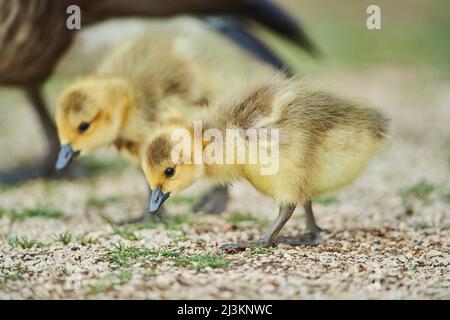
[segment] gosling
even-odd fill
[[[386,140],[388,133],[388,119],[382,114],[375,110],[323,91],[311,88],[297,79],[288,79],[280,74],[244,88],[232,98],[220,99],[214,103],[197,118],[201,121],[201,129],[195,129],[195,124],[187,121],[167,124],[148,138],[142,163],[142,167],[152,192],[148,210],[155,212],[168,197],[181,191],[204,176],[225,184],[240,180],[247,180],[261,193],[274,199],[280,207],[277,218],[257,241],[225,244],[221,248],[227,251],[241,250],[251,247],[266,247],[282,243],[294,245],[314,244],[320,242],[320,229],[315,220],[311,203],[314,197],[335,191],[349,184],[357,178]],[[206,161],[214,154],[227,154],[227,144],[216,141],[217,136],[225,137],[227,128],[242,129],[279,129],[279,166],[277,172],[270,174],[263,174],[264,163],[252,163],[246,158],[244,163],[226,163],[225,159]],[[295,237],[276,238],[298,205],[304,206],[306,218],[306,233]],[[181,132],[189,132],[189,146],[197,144],[201,149],[203,161],[195,161],[194,150],[182,149],[175,138]],[[195,138],[201,137],[211,128],[221,133],[197,143]],[[250,140],[245,137],[244,154],[249,154]]]
[[[56,169],[63,169],[75,156],[87,154],[102,147],[113,146],[130,161],[138,165],[141,158],[141,145],[148,133],[165,121],[176,118],[188,117],[193,113],[197,106],[227,90],[227,84],[236,85],[254,70],[271,70],[269,66],[257,61],[249,54],[238,47],[197,20],[188,18],[179,18],[167,23],[157,23],[143,35],[122,43],[109,54],[95,73],[74,82],[61,93],[56,110],[56,122],[60,141],[62,146],[56,165]],[[196,207],[195,211],[205,211],[209,213],[218,213],[224,209],[228,197],[225,188],[215,188],[213,192],[212,204],[204,203]]]

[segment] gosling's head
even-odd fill
[[[80,154],[84,154],[101,147],[109,145],[117,138],[119,133],[128,109],[132,104],[127,83],[121,79],[113,78],[96,78],[91,78],[80,80],[64,90],[60,96],[57,106],[56,113],[56,121],[59,137],[61,144],[61,149],[56,164],[56,169],[63,169],[76,156]]]
[[[149,185],[151,189],[152,193],[149,205],[149,211],[154,214],[169,196],[176,194],[192,185],[203,173],[203,168],[201,164],[193,164],[191,160],[192,158],[192,153],[182,147],[182,141],[173,141],[172,136],[173,130],[166,130],[150,138],[144,149],[143,156],[142,167]],[[185,142],[191,143],[189,136]],[[186,129],[186,133],[190,132]]]

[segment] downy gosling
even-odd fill
[[[315,197],[338,190],[356,179],[385,141],[388,133],[388,119],[376,110],[360,105],[332,94],[311,88],[298,79],[288,79],[281,75],[274,75],[268,79],[260,78],[257,84],[250,84],[244,87],[239,94],[214,102],[198,116],[198,121],[172,121],[148,137],[142,160],[142,167],[152,192],[149,208],[154,213],[167,198],[185,189],[202,177],[212,178],[223,184],[246,180],[263,194],[274,199],[279,206],[278,216],[265,233],[256,241],[225,244],[221,248],[225,250],[240,250],[250,247],[268,247],[282,242],[294,245],[313,244],[319,242],[321,230],[314,219],[311,201]],[[298,205],[304,206],[306,218],[306,233],[295,237],[276,238]],[[250,161],[255,145],[249,129],[268,133],[260,136],[271,138],[258,140],[256,145],[260,150],[269,149],[270,141],[275,141],[273,150],[265,150],[278,157],[278,167],[268,172],[267,164],[262,161]],[[244,154],[244,161],[238,159],[239,155],[235,150],[236,144],[229,144],[227,132],[231,128],[239,133],[233,137],[241,137],[241,150]],[[195,159],[200,153],[201,161]],[[189,141],[183,141],[187,134]]]
[[[63,90],[58,101],[56,112],[56,122],[60,141],[62,146],[56,165],[57,169],[63,169],[75,156],[87,154],[102,147],[113,146],[136,165],[140,163],[141,144],[149,133],[161,124],[173,118],[188,117],[193,113],[197,106],[227,90],[227,86],[236,85],[254,70],[272,70],[269,66],[262,63],[202,23],[192,18],[177,18],[168,23],[157,22],[142,35],[122,43],[109,54],[95,73],[76,81]],[[211,213],[218,213],[224,209],[228,196],[224,187],[213,189],[209,202],[200,203],[195,210]]]

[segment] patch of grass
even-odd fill
[[[4,288],[8,282],[20,281],[23,280],[23,275],[26,271],[26,269],[25,268],[17,267],[13,269],[15,270],[9,272],[2,275],[0,275],[0,289]]]
[[[175,196],[177,197],[169,198],[167,201],[167,203],[178,205],[186,204],[191,205],[197,202],[198,200],[198,198],[197,197],[187,196]]]
[[[435,190],[435,187],[431,184],[423,180],[414,185],[403,189],[402,188],[401,193],[402,197],[413,197],[417,198],[421,200],[426,200],[429,195]]]
[[[154,268],[153,269],[147,270],[146,270],[143,272],[142,273],[143,276],[148,277],[154,277],[158,275],[158,274]]]
[[[138,230],[149,229],[153,229],[157,228],[158,224],[157,222],[146,222],[141,224],[135,225]]]
[[[132,279],[133,275],[132,271],[128,270],[120,270],[122,271],[115,272],[108,275],[101,279],[97,283],[88,286],[88,295],[94,295],[112,290],[118,285],[122,285],[128,282]]]
[[[407,264],[405,265],[407,269],[414,271],[415,271],[420,268],[424,267],[427,265],[424,262],[420,261],[419,261],[415,263]]]
[[[217,269],[228,268],[230,264],[230,261],[226,259],[223,255],[205,254],[198,254],[191,257],[192,264],[191,267],[196,270],[201,270],[209,267],[210,268]]]
[[[72,234],[68,232],[66,232],[56,235],[55,239],[65,245],[69,245],[72,240]]]
[[[91,295],[96,295],[100,293],[108,292],[108,291],[113,289],[114,288],[114,284],[112,283],[106,283],[103,281],[99,281],[99,282],[94,284],[90,284],[88,287],[88,294]]]
[[[266,254],[271,253],[275,251],[275,249],[271,247],[267,248],[247,248],[245,251],[246,254],[251,255]]]
[[[199,254],[189,257],[183,257],[183,261],[186,265],[193,269],[197,270],[201,270],[208,267],[215,269],[218,268],[227,268],[231,262],[222,255],[204,254]],[[177,261],[175,259],[175,265],[177,265]]]
[[[93,196],[89,197],[86,203],[89,206],[99,208],[103,208],[111,204],[116,204],[121,202],[124,200],[123,197],[119,196],[98,197],[97,197]]]
[[[103,281],[99,281],[98,283],[94,284],[88,285],[88,295],[95,295],[109,291],[113,289],[114,285],[111,283],[106,283]]]
[[[107,217],[103,217],[103,220],[110,225],[113,230],[112,234],[114,235],[118,235],[123,238],[129,240],[133,241],[137,241],[142,239],[143,238],[139,236],[134,233],[142,228],[139,224],[128,224],[119,226],[113,221],[109,218]]]
[[[34,247],[42,248],[42,247],[46,246],[46,244],[42,242],[33,239],[29,239],[25,237],[16,237],[18,236],[10,238],[8,240],[9,245],[13,247],[19,247],[19,246],[24,249],[30,249]]]
[[[9,245],[13,247],[17,247],[20,246],[21,241],[20,237],[16,237],[18,236],[10,238],[8,240]]]
[[[129,225],[126,225],[122,226],[113,226],[113,233],[114,235],[118,235],[123,238],[129,240],[134,241],[138,241],[142,239],[143,238],[139,236],[134,232],[138,231],[136,229]]]
[[[416,199],[424,202],[428,201],[430,194],[436,189],[435,186],[429,183],[423,180],[409,187],[403,188],[400,192],[402,200],[402,204],[405,209],[405,215],[411,215],[414,213],[414,209],[413,200]]]
[[[191,260],[188,257],[184,256],[180,256],[182,255],[175,257],[174,256],[173,261],[175,266],[178,267],[184,267],[191,266],[192,264]]]
[[[338,201],[335,197],[331,196],[322,196],[314,199],[313,202],[316,203],[326,206],[337,203]]]
[[[205,254],[198,254],[191,256],[185,255],[178,251],[166,250],[161,252],[161,255],[165,257],[171,258],[175,266],[180,267],[188,267],[195,270],[201,270],[208,267],[213,268],[224,268],[228,267],[230,262],[223,255]]]
[[[180,233],[182,234],[176,234],[173,236],[173,240],[175,243],[182,242],[190,240],[190,237],[184,232]]]
[[[180,230],[183,225],[191,223],[191,218],[187,215],[176,215],[174,216],[169,218],[162,221],[162,222],[166,228],[166,229],[173,230]]]
[[[176,267],[188,267],[195,270],[201,270],[208,267],[213,268],[225,268],[229,266],[230,262],[223,255],[205,254],[199,254],[191,256],[186,255],[179,251],[168,249],[162,249],[144,248],[132,246],[126,246],[121,242],[117,242],[112,249],[108,249],[103,256],[103,260],[113,264],[120,268],[129,266],[140,259],[155,258],[159,256],[166,258],[173,262]]]
[[[98,238],[89,237],[85,235],[83,235],[79,240],[81,245],[84,246],[86,246],[94,244],[98,244],[99,242]]]
[[[420,230],[422,230],[430,228],[430,224],[429,226],[426,222],[418,222],[414,225],[415,229]]]
[[[68,270],[66,266],[65,266],[60,270],[59,275],[60,276],[67,276],[71,275],[70,271]]]
[[[119,267],[125,267],[141,258],[145,258],[151,256],[155,256],[159,255],[159,251],[154,249],[147,248],[143,248],[132,246],[126,246],[120,241],[113,245],[113,249],[108,249],[102,257],[104,261],[111,263]]]
[[[259,225],[261,227],[263,227],[268,223],[264,220],[256,217],[252,215],[239,213],[233,213],[227,218],[227,222],[231,223],[234,227],[238,228],[243,226],[243,224],[252,223]]]
[[[129,270],[122,270],[116,274],[117,279],[122,283],[127,282],[132,279],[133,275],[133,273]]]
[[[178,258],[182,257],[182,253],[178,251],[174,250],[164,249],[160,251],[159,254],[164,257],[174,258]]]
[[[12,222],[20,221],[24,220],[28,218],[40,217],[52,219],[56,219],[60,218],[64,216],[63,212],[59,210],[40,205],[35,208],[28,208],[20,210],[13,210],[9,212],[9,217]]]
[[[192,218],[186,215],[177,215],[161,220],[150,221],[143,223],[131,223],[119,226],[113,221],[107,217],[103,217],[103,220],[111,226],[115,230],[117,230],[119,235],[121,230],[126,231],[126,230],[134,232],[145,229],[154,229],[158,227],[158,225],[162,225],[165,229],[170,230],[179,230],[183,227],[181,226],[192,223]]]
[[[44,187],[44,192],[45,196],[50,196],[54,194],[57,189],[58,191],[59,184],[57,181],[49,180],[45,180],[43,187]]]

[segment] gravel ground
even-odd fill
[[[318,75],[317,80],[336,91],[363,97],[386,112],[393,120],[394,133],[390,142],[356,183],[338,193],[316,200],[315,209],[319,224],[331,232],[323,235],[323,243],[316,246],[291,247],[283,245],[270,249],[252,250],[232,255],[224,255],[218,249],[219,245],[231,241],[255,238],[267,222],[274,218],[276,208],[270,199],[263,198],[245,183],[236,184],[231,190],[232,200],[224,214],[215,216],[189,214],[189,207],[208,186],[201,183],[167,205],[171,215],[166,222],[121,225],[117,222],[139,217],[145,211],[146,189],[140,170],[117,163],[114,152],[104,152],[86,162],[93,174],[88,178],[72,181],[35,181],[16,187],[1,187],[0,192],[0,299],[53,299],[57,298],[92,299],[116,298],[125,299],[318,299],[389,299],[450,298],[450,231],[450,136],[448,130],[450,119],[450,84],[410,70],[391,67],[377,70],[334,72]],[[0,165],[2,169],[44,151],[38,129],[23,100],[14,92],[2,90],[0,94],[0,149]],[[292,235],[303,225],[303,213],[298,210],[283,232]],[[107,163],[98,169],[98,161]],[[11,100],[18,107],[11,107]]]

